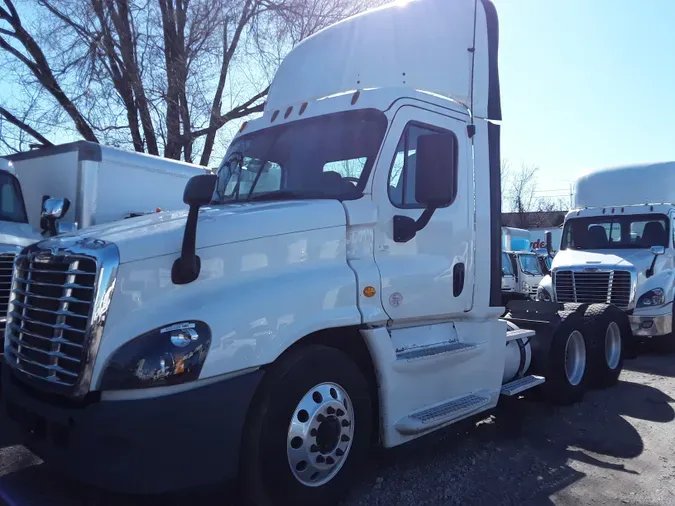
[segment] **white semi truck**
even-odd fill
[[[25,249],[16,264],[3,372],[3,403],[32,451],[64,473],[97,486],[130,492],[159,492],[239,477],[246,497],[256,504],[334,505],[346,489],[372,444],[391,448],[495,407],[502,395],[514,395],[537,385],[551,402],[569,403],[580,399],[590,384],[614,384],[622,368],[621,342],[628,322],[625,314],[609,305],[594,305],[582,313],[574,306],[526,301],[513,302],[505,318],[501,298],[499,126],[490,120],[501,120],[497,56],[497,14],[489,0],[421,0],[370,11],[330,27],[303,41],[287,55],[274,78],[263,115],[243,126],[230,145],[217,176],[195,176],[184,190],[189,212],[161,213],[50,239]]]
[[[552,276],[547,276],[541,285],[538,298],[542,300],[584,303],[604,302],[613,304],[629,314],[633,335],[640,340],[653,339],[665,348],[675,351],[675,340],[673,336],[673,302],[675,298],[675,203],[675,162],[658,163],[617,167],[598,171],[580,178],[575,185],[575,209],[567,213],[559,251],[552,262]]]

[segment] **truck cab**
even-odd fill
[[[675,349],[673,334],[673,301],[675,297],[675,250],[673,246],[675,209],[673,191],[675,162],[614,167],[593,172],[579,179],[575,184],[575,209],[568,213],[565,220],[560,248],[552,263],[552,275],[543,280],[539,298],[543,300],[587,303],[602,302],[614,304],[629,315],[633,334],[637,340],[653,339],[669,350]]]
[[[29,225],[21,187],[11,162],[0,157],[0,333],[4,334],[7,309],[10,293],[13,262],[16,255],[23,248],[41,239],[40,233]]]
[[[540,262],[539,255],[533,252],[523,251],[509,251],[505,253],[509,256],[515,276],[516,292],[533,299],[536,298],[538,287],[544,275],[542,271]]]
[[[675,209],[671,204],[618,206],[613,208],[593,208],[571,211],[566,220],[560,250],[553,261],[552,268],[551,293],[556,301],[589,303],[604,302],[613,304],[628,313],[634,335],[638,337],[664,337],[672,334],[672,303],[675,296],[675,289],[673,281],[675,262],[675,251],[673,247],[673,220]]]

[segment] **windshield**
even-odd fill
[[[507,253],[502,253],[502,275],[505,276],[513,276],[513,270],[511,262],[509,257]]]
[[[632,215],[580,218],[573,218],[566,222],[563,234],[561,249],[593,250],[614,249],[648,249],[654,246],[661,246],[668,247],[668,232],[669,227],[668,218],[664,215],[651,214],[649,215]]]
[[[345,200],[358,198],[362,195],[371,169],[383,138],[387,123],[384,114],[375,110],[358,110],[321,116],[261,130],[235,140],[229,148],[223,163],[219,169],[214,201],[219,204],[249,200],[325,198]]]
[[[20,186],[17,178],[8,172],[0,171],[0,221],[7,221],[23,223],[28,222]]]
[[[536,255],[532,254],[519,254],[519,260],[522,271],[528,274],[533,275],[543,275],[540,266],[539,261]]]

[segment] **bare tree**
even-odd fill
[[[566,199],[556,196],[543,195],[538,189],[537,176],[539,169],[533,166],[522,165],[519,169],[513,170],[506,159],[502,163],[501,175],[502,193],[502,211],[516,215],[514,225],[520,228],[534,228],[542,226],[549,226],[550,219],[547,214],[568,209],[569,205]]]
[[[536,193],[537,183],[536,176],[538,171],[537,167],[522,165],[518,170],[512,170],[507,162],[502,162],[502,197],[504,210],[521,214],[522,213],[533,211],[536,204]]]
[[[2,80],[12,78],[12,88],[21,90],[20,96],[37,96],[39,103],[31,108],[18,99],[0,99],[0,114],[12,127],[30,135],[37,143],[45,145],[63,134],[68,125],[74,125],[73,137],[125,147],[139,151],[208,165],[214,151],[218,134],[230,122],[260,112],[273,74],[282,57],[294,44],[327,25],[382,1],[332,0],[0,0],[0,61],[8,69]],[[20,2],[31,8],[16,9]]]

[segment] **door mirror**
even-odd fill
[[[660,246],[651,246],[650,250],[653,255],[657,256],[664,255],[665,253],[665,248],[666,247],[658,245]]]
[[[70,205],[70,201],[65,198],[48,198],[43,202],[42,216],[43,218],[57,220],[61,218],[66,214],[68,210]]]
[[[646,277],[648,278],[654,275],[654,270],[657,258],[660,256],[665,254],[665,247],[660,245],[654,245],[656,246],[651,246],[650,251],[654,256],[652,262],[650,266],[646,272]]]
[[[417,142],[415,186],[415,199],[428,208],[446,207],[454,200],[456,191],[457,139],[453,133],[435,133],[419,136]]]
[[[43,200],[40,224],[42,230],[42,234],[47,237],[52,237],[58,235],[59,231],[57,227],[57,220],[61,219],[67,212],[70,206],[70,201],[66,198],[52,198],[44,195]]]
[[[188,182],[185,188],[183,198],[184,203],[191,207],[201,207],[210,203],[214,192],[217,176],[212,174],[205,174],[201,175],[193,176]]]
[[[546,231],[545,234],[546,249],[549,258],[552,258],[553,256],[552,237],[552,233],[550,231]]]
[[[174,263],[172,269],[172,280],[174,284],[186,284],[196,280],[199,275],[201,264],[200,258],[196,254],[196,238],[199,208],[211,202],[218,176],[211,174],[193,176],[188,182],[184,191],[183,202],[189,205],[189,209],[184,232],[181,255]]]

